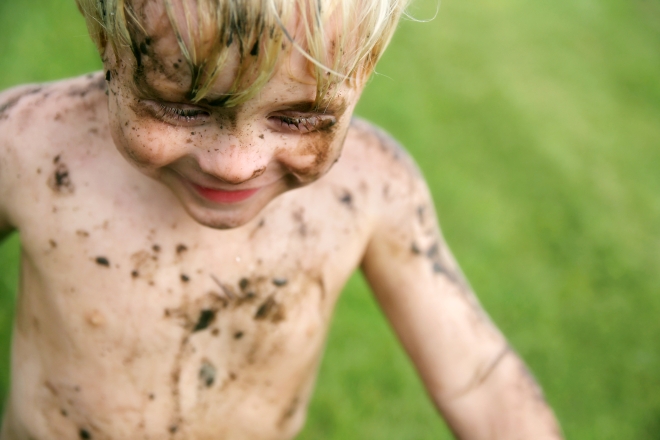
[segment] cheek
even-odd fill
[[[346,131],[332,130],[334,131],[303,136],[296,147],[295,164],[290,164],[292,170],[303,183],[309,183],[316,180],[327,173],[340,156]]]
[[[111,133],[116,146],[120,153],[131,163],[144,171],[154,170],[169,165],[184,154],[175,147],[180,144],[175,140],[174,134],[169,129],[157,123],[148,121],[143,117],[137,116],[131,108],[118,112],[111,112]]]

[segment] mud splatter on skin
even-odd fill
[[[11,109],[21,101],[24,97],[36,94],[43,90],[43,86],[37,86],[26,90],[17,96],[0,105],[0,121],[8,118]]]
[[[202,363],[198,376],[202,386],[209,388],[214,384],[216,375],[216,370],[215,366],[205,359]]]
[[[61,163],[61,156],[57,155],[52,161],[56,168],[48,180],[48,185],[55,193],[64,195],[65,194],[72,194],[75,188],[71,179],[69,170],[65,163]]]
[[[353,196],[351,192],[347,190],[343,190],[338,198],[341,204],[342,204],[348,208],[348,209],[353,210],[354,207],[353,202]]]
[[[110,266],[110,262],[109,261],[106,257],[102,256],[99,256],[95,258],[96,265],[97,264],[101,266],[108,267]]]
[[[274,297],[271,295],[259,306],[254,316],[254,320],[268,320],[274,323],[278,323],[285,319],[285,312],[283,306],[275,301]]]
[[[197,323],[193,329],[193,332],[196,332],[204,330],[209,327],[210,324],[215,320],[216,314],[216,310],[210,309],[205,309],[201,311],[201,312]]]
[[[285,286],[288,282],[289,281],[285,278],[281,277],[275,277],[277,278],[273,278],[272,282],[276,287],[280,287]]]
[[[78,85],[71,87],[67,93],[67,96],[71,97],[75,97],[84,98],[88,94],[96,91],[100,91],[107,92],[107,83],[105,79],[101,74],[96,79],[83,86],[78,86]]]
[[[282,427],[289,420],[295,415],[300,404],[300,399],[297,395],[285,409],[282,414],[278,423],[278,427]]]
[[[301,208],[295,209],[292,213],[292,217],[294,221],[298,226],[297,230],[298,234],[302,237],[306,237],[308,234],[308,227],[305,221],[304,216],[305,211],[303,207],[299,207]]]

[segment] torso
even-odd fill
[[[384,187],[370,174],[366,158],[374,152],[389,155],[362,123],[350,130],[342,157],[329,174],[307,187],[282,194],[249,223],[233,230],[215,230],[198,225],[185,213],[168,189],[131,168],[114,148],[107,127],[102,78],[98,75],[49,86],[20,99],[0,117],[8,143],[0,169],[9,218],[21,231],[22,253],[21,278],[12,353],[12,387],[2,440],[35,439],[284,439],[293,437],[303,423],[332,311],[343,284],[360,262],[369,237],[376,198],[383,197]]]

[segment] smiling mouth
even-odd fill
[[[222,203],[226,204],[233,203],[237,203],[247,199],[259,191],[260,188],[243,190],[229,191],[220,190],[203,187],[198,185],[192,184],[194,188],[203,198],[216,203]]]

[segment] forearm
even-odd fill
[[[552,411],[544,399],[542,391],[522,361],[513,350],[505,347],[481,377],[477,377],[458,392],[438,395],[435,401],[458,439],[478,440],[509,439],[551,440],[562,439],[561,429]]]

